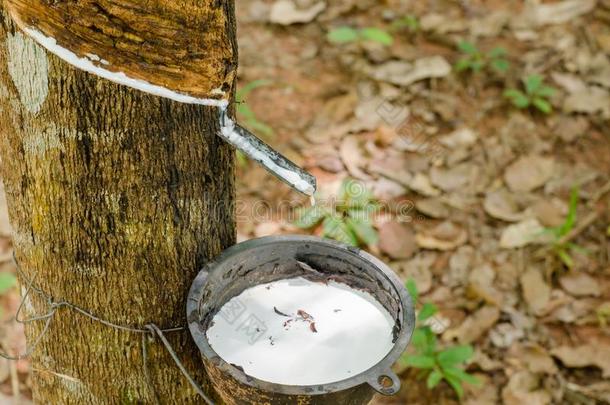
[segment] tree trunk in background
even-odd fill
[[[27,276],[57,301],[68,301],[110,322],[141,327],[151,321],[163,328],[185,326],[185,300],[190,284],[202,265],[234,242],[234,169],[232,148],[215,135],[218,130],[218,109],[176,103],[117,85],[71,67],[27,38],[10,22],[0,2],[0,155],[17,257]],[[140,334],[119,331],[95,322],[64,307],[54,317],[49,330],[32,356],[33,396],[37,403],[81,404],[153,403],[153,395],[144,373]],[[148,343],[150,369],[153,385],[162,403],[201,403],[158,340]],[[186,331],[166,334],[193,377],[207,387],[205,375],[197,350]],[[26,300],[26,316],[42,315],[50,309],[36,294]],[[232,42],[226,46],[235,46],[235,27],[232,2],[225,2],[232,23],[226,27]],[[40,333],[44,322],[36,322],[25,327],[29,344]]]

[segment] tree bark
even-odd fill
[[[218,109],[173,102],[106,81],[74,68],[39,47],[15,27],[0,4],[0,144],[1,176],[5,184],[17,256],[27,277],[57,301],[67,301],[113,323],[142,327],[151,321],[163,328],[185,326],[185,299],[191,282],[204,263],[235,242],[233,149],[216,136],[218,129]],[[201,403],[158,339],[147,344],[152,387],[145,381],[140,334],[116,330],[89,319],[68,308],[59,309],[32,357],[33,397],[37,403],[84,404],[153,403],[155,390],[162,403]],[[186,329],[166,335],[191,374],[210,392],[199,355]],[[34,293],[25,300],[26,317],[48,313],[48,304]],[[224,7],[228,20],[225,46],[235,46],[234,4],[229,0]],[[44,322],[33,322],[25,327],[29,344],[41,333]]]
[[[237,70],[237,50],[235,44],[235,21],[232,1],[152,0],[89,0],[67,1],[35,0],[5,0],[8,11],[21,28],[32,28],[55,40],[63,47],[105,69],[123,73],[130,77],[161,85],[172,90],[202,98],[224,98],[230,93]]]

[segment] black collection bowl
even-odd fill
[[[201,353],[210,382],[225,404],[367,404],[376,392],[386,395],[394,395],[400,388],[400,380],[390,369],[408,346],[415,324],[415,312],[411,298],[397,275],[380,260],[362,250],[333,241],[309,236],[292,235],[266,237],[250,240],[230,247],[205,266],[193,282],[187,301],[187,318],[191,334]],[[228,301],[250,287],[296,276],[316,281],[325,280],[335,280],[369,293],[379,301],[395,320],[393,343],[393,348],[382,360],[364,372],[344,380],[309,386],[285,385],[263,381],[248,375],[239,367],[228,363],[219,356],[209,344],[206,334],[213,318]],[[227,315],[237,318],[245,312],[246,308],[235,308]],[[299,262],[308,264],[307,270]]]

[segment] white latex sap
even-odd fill
[[[334,382],[349,378],[367,370],[384,358],[393,347],[392,338],[394,320],[385,308],[368,293],[354,289],[344,284],[331,281],[327,284],[311,281],[301,278],[294,278],[256,286],[248,289],[225,304],[213,320],[212,326],[207,331],[208,340],[213,349],[226,361],[242,368],[246,374],[265,381],[287,385],[313,385]]]

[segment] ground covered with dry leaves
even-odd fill
[[[472,345],[475,354],[466,362],[466,370],[480,380],[478,385],[465,384],[462,402],[474,404],[610,404],[610,232],[610,0],[519,1],[481,0],[376,1],[370,0],[239,0],[240,85],[239,120],[319,179],[318,206],[346,215],[335,205],[340,186],[347,177],[363,190],[369,190],[378,208],[370,217],[371,228],[352,241],[383,259],[406,280],[416,281],[420,303],[434,303],[439,311],[428,320],[441,346]],[[308,202],[255,165],[240,158],[238,215],[240,240],[272,234],[297,233],[330,234],[327,225],[314,222],[308,231],[295,225]],[[419,370],[397,364],[404,386],[398,397],[375,399],[378,404],[456,403],[461,402],[446,381],[429,390]],[[1,393],[27,392],[28,363],[0,363]],[[0,203],[0,271],[11,272],[11,247],[5,207]],[[21,329],[3,325],[0,342],[4,348],[22,349]],[[3,319],[9,319],[19,300],[15,291],[2,295]]]

